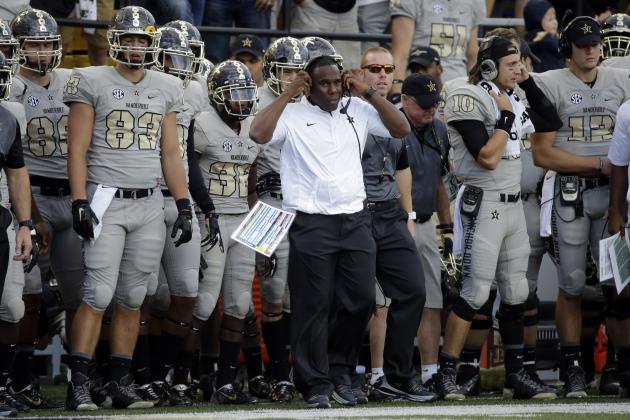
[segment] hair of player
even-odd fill
[[[521,39],[518,34],[514,28],[498,27],[493,29],[486,33],[486,37],[495,36],[508,39],[508,40],[517,42],[520,46]]]
[[[381,46],[375,46],[377,47],[372,47],[367,49],[362,53],[361,60],[361,65],[364,65],[366,57],[370,54],[383,53],[389,54],[391,57],[391,52],[387,49]]]
[[[313,76],[314,70],[320,67],[328,66],[332,66],[337,67],[341,72],[341,69],[337,61],[331,56],[321,56],[316,58],[306,66],[306,71],[313,80]]]

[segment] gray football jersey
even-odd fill
[[[200,86],[202,94],[205,98],[208,98],[208,90],[207,79],[197,74],[194,74],[192,80],[196,81]],[[206,109],[207,110],[210,108]]]
[[[248,192],[248,177],[252,163],[256,160],[259,150],[259,146],[249,138],[249,129],[253,116],[241,121],[241,127],[239,135],[222,120],[213,108],[209,111],[202,112],[195,121],[194,140],[196,152],[200,154],[199,163],[203,177],[218,213],[231,214],[241,214],[250,211],[247,200]]]
[[[521,183],[521,192],[525,194],[530,193],[536,193],[537,184],[542,177],[544,172],[543,168],[539,167],[534,164],[529,137],[530,137],[530,134],[525,133],[522,138],[521,159],[522,168]],[[515,90],[516,95],[520,98],[526,108],[529,108],[529,104],[526,97],[525,93],[518,85]]]
[[[21,137],[24,138],[26,131],[26,120],[23,104],[16,102],[6,101],[1,103],[1,106],[8,110],[16,119],[20,128]],[[10,209],[9,195],[6,175],[3,168],[0,172],[0,205]]]
[[[271,141],[261,146],[261,150],[258,158],[257,169],[257,175],[260,176],[272,172],[280,174],[280,160],[281,148],[279,143]],[[259,98],[258,107],[259,112],[273,102],[277,98],[265,83],[262,87],[258,89]]]
[[[122,77],[114,67],[100,66],[74,69],[65,87],[64,99],[65,103],[79,102],[91,105],[95,111],[92,142],[88,154],[88,182],[123,188],[150,188],[159,186],[162,176],[160,153],[161,124],[165,113],[181,111],[182,93],[181,82],[172,76],[147,69],[144,78],[135,84]]]
[[[67,139],[68,109],[63,100],[63,89],[71,73],[69,69],[54,69],[50,75],[50,85],[46,88],[35,83],[18,74],[15,79],[21,81],[22,87],[16,86],[11,92],[11,100],[22,104],[27,121],[26,134],[22,139],[25,162],[30,175],[34,175],[60,179],[67,179],[67,160],[68,146]]]
[[[551,70],[540,74],[533,74],[537,84],[556,108],[563,125],[557,132],[554,146],[580,156],[607,156],[609,145],[612,137],[616,113],[620,105],[630,98],[630,71],[606,67],[598,69],[596,81],[592,88],[579,79],[568,69]]]
[[[476,186],[485,190],[492,190],[506,192],[515,192],[520,189],[521,159],[501,159],[495,170],[489,170],[482,167],[469,152],[459,132],[449,124],[447,124],[450,144],[452,148],[455,162],[455,171],[456,175],[465,179],[465,184]],[[447,122],[462,120],[474,120],[483,122],[489,135],[493,134],[496,121],[496,112],[493,106],[492,99],[481,87],[469,84],[454,88],[446,99],[445,114]]]
[[[406,16],[415,20],[415,31],[412,46],[412,50],[418,47],[429,46],[437,50],[441,58],[441,63],[444,69],[442,80],[447,81],[459,76],[467,76],[466,55],[471,29],[478,24],[486,15],[486,5],[484,0],[390,0],[390,10],[392,16]]]
[[[630,70],[630,56],[626,56],[624,57],[612,57],[605,60],[600,63],[600,67],[610,67],[627,70]]]

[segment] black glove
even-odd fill
[[[179,238],[175,242],[175,246],[177,247],[190,241],[192,237],[192,207],[189,199],[180,199],[175,202],[178,210],[178,216],[173,226],[171,234],[171,238],[175,238],[178,231],[181,231]]]
[[[72,202],[73,228],[78,235],[87,240],[93,239],[94,235],[93,226],[98,224],[99,220],[94,214],[87,200],[83,199],[77,199]]]
[[[31,252],[29,257],[23,261],[23,268],[25,273],[30,273],[37,263],[38,262],[39,248],[37,240],[37,235],[33,233],[31,235],[32,247]]]
[[[218,222],[219,215],[215,213],[207,213],[205,219],[206,231],[208,232],[207,236],[201,240],[201,246],[209,246],[205,251],[210,251],[218,242],[219,248],[222,253],[224,252],[224,247],[220,230]]]
[[[446,256],[452,253],[453,247],[453,224],[441,224],[436,227],[438,237],[438,241],[439,247],[442,251],[442,255]]]
[[[273,277],[276,271],[277,265],[277,258],[275,252],[269,257],[265,257],[264,260],[263,265],[259,271],[262,276],[266,278]]]

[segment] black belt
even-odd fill
[[[165,197],[172,197],[172,195],[170,191],[171,190],[165,189],[160,190],[162,191],[162,195]]]
[[[70,191],[69,182],[67,179],[58,179],[32,175],[30,178],[30,182],[32,186],[35,186],[40,188],[39,194],[43,196],[57,196],[61,197],[70,195]]]
[[[432,214],[431,214],[420,217],[417,217],[415,220],[416,223],[420,223],[421,224],[425,223],[432,218]]]
[[[153,194],[154,189],[150,188],[148,189],[118,189],[114,195],[116,198],[131,199],[138,199],[145,198]]]
[[[583,191],[597,187],[606,186],[610,184],[610,178],[608,177],[582,178],[581,176],[579,179],[580,185]]]
[[[520,191],[515,194],[510,194],[500,193],[499,197],[499,201],[506,203],[514,203],[518,202],[521,196],[521,195]]]
[[[398,200],[396,199],[392,199],[384,201],[374,202],[367,201],[365,207],[368,211],[375,212],[383,211],[389,209],[390,209],[398,205]]]

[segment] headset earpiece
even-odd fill
[[[495,79],[498,75],[499,71],[497,65],[493,59],[488,58],[483,60],[480,64],[480,73],[482,78],[487,81],[491,81]]]

